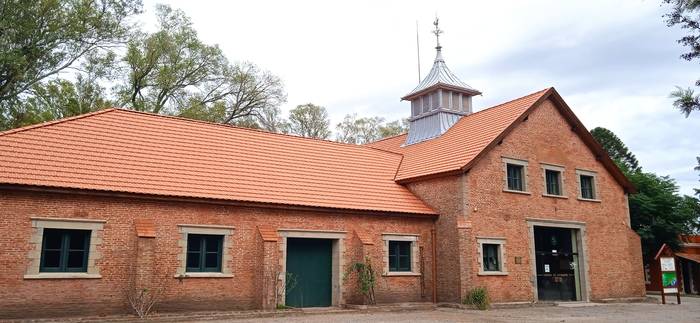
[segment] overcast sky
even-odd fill
[[[678,56],[685,50],[675,42],[684,33],[679,29],[668,28],[661,17],[667,10],[659,0],[649,1],[400,1],[203,1],[147,1],[143,18],[146,28],[154,23],[153,12],[156,3],[165,3],[185,11],[192,19],[201,39],[210,44],[218,44],[231,61],[250,61],[282,77],[288,94],[288,102],[283,109],[310,102],[327,107],[334,125],[347,114],[356,113],[362,116],[380,116],[390,120],[408,117],[410,106],[398,99],[417,85],[416,20],[419,24],[421,67],[424,76],[433,63],[435,40],[431,33],[432,22],[437,12],[444,33],[441,39],[445,60],[454,73],[484,94],[475,98],[474,107],[478,110],[552,86],[558,91],[588,128],[605,127],[616,133],[636,155],[644,169],[675,178],[684,194],[692,194],[692,188],[699,187],[695,156],[700,155],[700,111],[686,118],[673,108],[668,95],[676,85],[689,86],[700,76],[699,63],[682,61]]]

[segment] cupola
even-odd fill
[[[442,56],[442,48],[439,42],[439,37],[442,32],[438,26],[438,18],[434,21],[435,28],[434,33],[437,39],[436,56],[431,70],[410,93],[400,99],[411,101],[411,116],[409,120],[409,131],[404,145],[409,145],[441,136],[463,116],[472,113],[472,97],[482,93],[462,81],[449,70]]]

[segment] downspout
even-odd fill
[[[432,302],[437,304],[437,262],[436,257],[437,259],[436,246],[436,235],[435,222],[432,230],[431,231],[432,256],[432,263]]]

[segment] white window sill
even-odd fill
[[[568,199],[568,197],[566,196],[560,195],[546,194],[542,194],[543,197],[557,198],[564,199]]]
[[[176,274],[175,273],[174,278],[232,278],[234,274],[230,274],[211,272],[191,272],[193,273]]]
[[[578,200],[582,201],[591,202],[601,203],[602,201],[598,199],[591,199],[583,198],[579,197]]]
[[[498,271],[479,271],[478,276],[507,276],[508,274],[508,272]]]
[[[503,189],[503,192],[512,193],[527,195],[531,195],[531,192],[525,191],[511,190],[507,189]]]
[[[386,272],[382,275],[385,276],[419,276],[422,274],[415,272]]]
[[[99,274],[77,273],[40,273],[38,274],[24,275],[23,279],[99,279],[103,277]]]

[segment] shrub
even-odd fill
[[[477,287],[469,290],[463,302],[465,304],[473,306],[480,310],[484,310],[488,309],[490,304],[487,291],[484,287]]]

